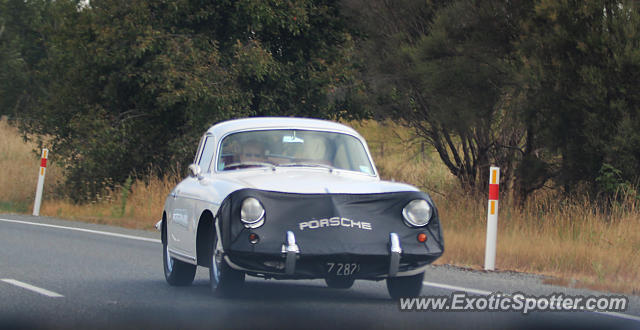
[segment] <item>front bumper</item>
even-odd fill
[[[412,254],[403,255],[402,247],[397,233],[389,234],[388,255],[367,255],[348,253],[317,255],[303,254],[304,247],[299,246],[292,231],[287,231],[286,240],[282,245],[281,253],[237,252],[229,251],[225,253],[225,259],[232,268],[243,271],[255,276],[270,277],[284,279],[300,279],[323,278],[337,275],[329,271],[328,265],[345,264],[358,265],[358,270],[347,276],[356,279],[367,279],[374,280],[397,276],[408,276],[422,272],[426,266],[437,259],[442,253]]]
[[[217,215],[219,234],[226,260],[231,267],[254,275],[283,278],[321,278],[329,276],[326,267],[327,263],[355,263],[361,266],[359,271],[352,276],[356,278],[369,279],[411,275],[419,271],[442,255],[444,246],[437,209],[433,207],[434,213],[428,226],[417,228],[407,226],[402,219],[402,209],[410,201],[416,199],[426,199],[432,206],[433,202],[427,194],[415,191],[373,194],[292,194],[251,189],[242,189],[229,195],[221,205]],[[245,228],[240,221],[240,209],[243,200],[249,197],[257,198],[266,210],[264,224],[256,229]],[[427,241],[422,243],[417,240],[417,235],[426,233]],[[253,242],[248,238],[256,234],[260,239]]]

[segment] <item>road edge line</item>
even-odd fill
[[[438,283],[433,282],[423,281],[423,284],[432,287],[451,290],[456,291],[461,291],[483,295],[489,295],[493,293],[493,292],[475,289]],[[618,318],[640,322],[640,317],[638,316],[616,312],[612,312],[589,310],[584,310],[587,312]]]
[[[121,234],[110,232],[94,230],[87,229],[74,227],[70,227],[55,225],[39,223],[17,220],[8,219],[0,218],[0,221],[14,223],[25,224],[37,226],[53,228],[60,229],[64,229],[95,234],[129,239],[157,243],[161,243],[160,239],[155,239],[123,234]]]
[[[64,297],[64,296],[58,293],[45,289],[36,286],[23,282],[13,279],[3,278],[5,279],[0,279],[0,281],[25,289],[26,289],[33,292],[39,293],[39,294],[53,298],[60,298]]]

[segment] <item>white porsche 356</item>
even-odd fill
[[[211,127],[202,138],[188,176],[171,191],[165,202],[162,219],[155,225],[161,232],[165,278],[170,285],[189,285],[193,281],[197,265],[209,268],[211,290],[226,296],[241,288],[245,275],[279,279],[324,279],[330,288],[350,288],[355,280],[385,280],[390,295],[394,298],[420,295],[425,267],[443,254],[444,246],[438,213],[430,196],[410,185],[380,180],[364,139],[352,128],[330,121],[294,118],[250,118],[222,122]]]

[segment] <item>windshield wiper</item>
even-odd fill
[[[299,162],[295,163],[288,163],[276,165],[279,167],[319,167],[329,169],[330,173],[331,172],[336,168],[332,166],[323,164],[313,163],[308,163]]]
[[[223,170],[227,170],[243,168],[258,167],[269,167],[275,170],[275,168],[274,164],[263,162],[243,162],[239,163],[233,163],[225,166]]]

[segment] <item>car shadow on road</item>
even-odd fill
[[[347,289],[336,289],[328,288],[320,282],[300,281],[257,280],[253,279],[244,283],[243,287],[230,296],[224,298],[237,301],[252,300],[258,299],[262,301],[276,302],[283,301],[291,302],[300,301],[329,302],[354,303],[379,304],[392,304],[396,302],[388,297],[385,289],[377,287],[373,288],[369,287],[362,287],[356,282],[353,288]],[[188,291],[192,294],[196,294],[206,296],[216,297],[211,293],[208,280],[200,280],[194,282]]]

